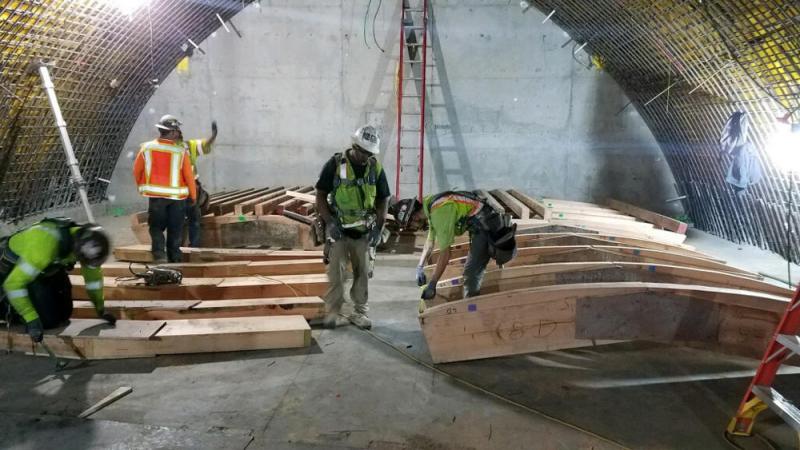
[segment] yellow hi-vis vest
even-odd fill
[[[362,178],[356,178],[355,173],[346,155],[339,153],[335,155],[336,171],[334,178],[334,191],[332,195],[334,210],[343,228],[352,229],[364,232],[374,224],[376,217],[375,202],[377,195],[377,180],[382,170],[381,164],[372,156],[369,161]]]
[[[189,189],[181,175],[185,153],[184,145],[173,145],[155,140],[143,144],[141,151],[144,160],[145,170],[145,183],[139,185],[139,191],[143,196],[166,198],[177,200],[186,199],[189,195]]]

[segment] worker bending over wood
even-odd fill
[[[490,259],[495,259],[496,263],[501,266],[511,260],[516,252],[515,232],[517,224],[512,224],[510,216],[495,210],[475,193],[468,191],[447,191],[438,194],[425,197],[421,203],[415,198],[400,200],[396,206],[396,217],[401,227],[420,228],[427,220],[429,227],[429,233],[416,272],[417,285],[422,286],[428,283],[421,295],[423,300],[433,299],[436,293],[436,286],[445,270],[450,259],[450,248],[456,237],[470,231],[470,249],[464,271],[464,298],[479,295],[483,275]],[[424,266],[435,244],[439,245],[440,251],[433,274],[428,281],[424,271]]]
[[[109,256],[110,244],[108,237],[100,227],[93,224],[79,225],[67,218],[53,219],[45,219],[8,237],[0,239],[0,281],[3,295],[0,299],[0,311],[7,323],[25,323],[32,339],[36,342],[42,342],[44,329],[59,327],[68,320],[72,313],[72,288],[68,273],[79,260],[88,295],[94,306],[97,316],[114,325],[117,318],[104,310],[103,277],[101,266]]]
[[[182,132],[179,130],[180,135],[179,140],[186,150],[194,176],[197,194],[197,201],[193,203],[190,199],[185,201],[186,207],[185,212],[189,238],[190,247],[201,247],[201,225],[202,209],[208,206],[209,198],[208,193],[204,190],[200,181],[197,166],[197,160],[199,156],[204,156],[211,153],[217,134],[218,129],[216,121],[212,121],[211,128],[211,136],[207,139],[191,139],[184,141]]]

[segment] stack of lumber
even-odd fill
[[[110,263],[103,267],[105,278],[104,282],[105,308],[119,319],[114,328],[97,319],[78,266],[70,276],[74,301],[73,318],[67,327],[46,331],[45,343],[57,356],[67,358],[95,359],[145,357],[163,354],[195,353],[301,347],[310,345],[310,328],[308,321],[321,319],[324,314],[324,302],[321,297],[327,289],[328,283],[320,251],[287,251],[212,249],[185,249],[186,263],[164,265],[183,272],[182,284],[150,287],[132,274],[146,270],[144,264]],[[3,329],[0,335],[13,349],[45,355],[44,349],[32,347],[30,339],[22,328],[11,327],[10,331]],[[115,249],[115,255],[146,262],[150,255],[146,245]]]
[[[202,242],[205,247],[229,247],[263,246],[309,249],[315,248],[310,225],[316,215],[314,204],[314,188],[310,186],[295,186],[287,188],[279,187],[251,188],[212,194],[208,206],[202,218]],[[131,227],[138,241],[143,244],[150,244],[146,211],[131,215]]]
[[[463,299],[463,271],[469,250],[468,238],[460,238],[450,248],[450,262],[437,288],[437,297],[420,316],[420,323],[434,362],[448,362],[605,344],[629,340],[645,340],[676,343],[755,357],[761,356],[793,292],[788,288],[767,282],[758,275],[699,252],[684,243],[685,223],[613,200],[608,201],[609,208],[593,204],[534,198],[513,189],[502,194],[498,191],[489,191],[496,201],[518,218],[518,255],[501,269],[492,263],[487,267],[479,296]],[[439,253],[437,249],[425,270],[430,276]],[[510,200],[509,196],[518,200],[527,210]]]

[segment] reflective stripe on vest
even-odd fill
[[[475,215],[481,210],[482,202],[478,199],[474,199],[467,197],[463,195],[455,194],[451,194],[437,198],[430,206],[430,210],[432,211],[437,208],[444,205],[447,202],[452,202],[464,204],[469,205],[473,208],[469,214],[469,218]]]
[[[145,162],[145,183],[139,186],[139,191],[142,195],[150,197],[160,197],[181,200],[189,196],[189,188],[183,183],[181,172],[185,151],[182,146],[165,144],[156,140],[144,144],[141,151]]]

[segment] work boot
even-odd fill
[[[332,313],[327,313],[323,320],[323,327],[327,329],[336,329],[339,315],[340,314],[331,312]]]
[[[371,321],[365,314],[359,313],[354,313],[350,318],[351,323],[359,328],[368,330],[371,329]]]

